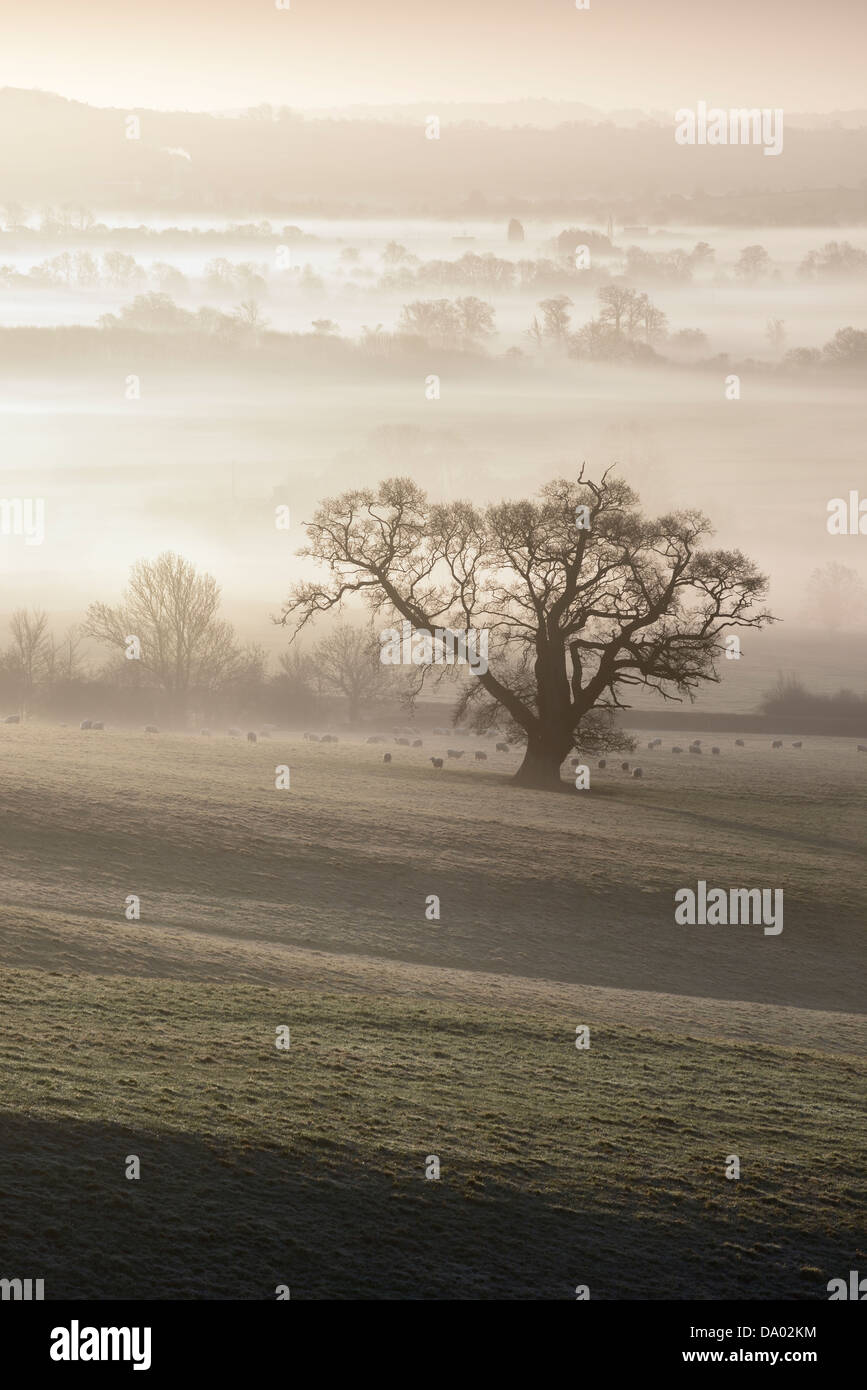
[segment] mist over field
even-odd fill
[[[768,12],[729,7],[753,26],[750,52],[691,6],[480,7],[429,18],[391,2],[259,13],[234,4],[151,6],[164,49],[138,11],[81,0],[103,61],[82,75],[79,27],[51,0],[52,52],[24,16],[0,67],[0,830],[4,871],[0,916],[0,1281],[44,1280],[45,1300],[466,1300],[817,1301],[863,1260],[864,823],[867,740],[867,479],[863,465],[867,360],[867,121],[856,54],[865,19],[844,0],[780,33]],[[677,142],[675,112],[702,103],[784,112],[782,148]],[[438,660],[443,634],[484,636],[484,663]],[[484,23],[499,25],[500,63],[492,65]]]

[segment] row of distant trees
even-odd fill
[[[13,200],[0,205],[0,220],[3,232],[30,237],[58,237],[86,234],[89,239],[123,240],[136,239],[183,241],[268,240],[277,237],[289,243],[316,242],[320,238],[294,225],[274,226],[267,218],[256,222],[229,222],[216,228],[155,227],[147,224],[114,226],[99,222],[90,208],[74,202],[32,209]]]
[[[268,721],[291,726],[325,709],[324,700],[340,699],[344,717],[357,722],[369,701],[401,695],[390,669],[379,663],[379,644],[370,629],[340,622],[305,651],[293,647],[280,653],[275,671],[262,645],[241,641],[233,627],[219,616],[220,590],[215,580],[178,555],[167,551],[154,560],[134,564],[126,591],[118,604],[93,603],[81,624],[70,627],[59,639],[52,631],[45,611],[21,609],[11,614],[8,645],[0,654],[0,696],[8,712],[57,718],[94,717],[130,721],[158,719],[175,728],[220,718]]]
[[[666,342],[676,356],[698,359],[707,354],[708,338],[698,329],[683,329],[669,336],[667,315],[644,292],[613,283],[598,289],[599,312],[576,331],[571,328],[572,299],[564,294],[542,300],[525,336],[535,348],[555,347],[573,357],[597,360],[652,358],[661,343]],[[417,300],[403,306],[394,335],[381,326],[362,328],[360,346],[393,350],[412,339],[437,348],[476,350],[496,332],[494,307],[474,295],[455,299]],[[198,332],[230,338],[239,334],[259,341],[269,325],[255,297],[244,300],[228,314],[207,305],[193,312],[179,307],[167,294],[141,294],[115,314],[102,315],[99,322],[102,329],[130,328],[150,332]],[[849,327],[841,329],[821,348],[794,348],[783,354],[782,365],[800,368],[819,365],[856,366],[867,364],[867,332]],[[766,325],[766,336],[773,350],[780,352],[785,344],[784,324],[775,318]],[[338,336],[340,326],[330,319],[317,319],[311,325],[316,336]],[[508,355],[520,355],[520,350],[512,348]]]
[[[708,339],[699,329],[683,329],[669,336],[667,315],[645,293],[616,283],[598,289],[599,313],[575,332],[571,326],[572,300],[564,294],[539,301],[542,318],[535,316],[526,335],[537,349],[553,344],[574,357],[596,360],[643,359],[653,357],[662,341],[679,357],[701,358],[707,355]],[[867,332],[848,327],[840,329],[822,348],[793,348],[782,356],[783,367],[801,368],[820,366],[857,367],[867,365]],[[784,321],[773,319],[766,323],[765,335],[772,349],[781,353],[785,343]]]
[[[824,716],[838,719],[861,718],[867,715],[867,695],[844,688],[832,693],[819,693],[809,690],[800,678],[794,674],[785,675],[781,673],[774,686],[763,695],[760,707],[763,713],[772,716]]]
[[[106,360],[130,354],[130,335],[136,335],[135,353],[142,362],[162,358],[169,337],[175,340],[177,354],[192,354],[200,361],[234,357],[238,350],[302,359],[308,368],[358,364],[359,359],[428,362],[430,349],[487,355],[486,344],[496,332],[494,307],[475,296],[415,301],[403,306],[394,330],[380,324],[362,326],[356,338],[342,337],[339,324],[328,318],[313,319],[307,332],[273,330],[256,297],[246,298],[227,311],[208,304],[194,311],[179,306],[168,293],[151,292],[137,295],[117,312],[100,316],[98,329],[82,326],[0,328],[0,357],[46,362],[50,357]],[[663,363],[669,359],[701,367],[768,370],[768,361],[712,355],[707,335],[695,327],[669,332],[667,316],[645,293],[615,284],[601,288],[599,313],[575,331],[570,320],[573,301],[565,294],[542,300],[525,336],[535,350],[579,359]],[[821,347],[795,347],[784,352],[786,333],[783,320],[771,319],[765,324],[765,336],[773,352],[777,369],[796,371],[819,369],[862,370],[867,366],[867,332],[846,325]],[[513,344],[502,355],[509,359],[525,357],[525,350]]]
[[[381,258],[385,268],[375,287],[387,292],[455,288],[491,293],[524,292],[567,284],[607,283],[613,275],[609,266],[578,267],[574,254],[580,245],[596,256],[598,243],[605,243],[601,254],[607,259],[616,253],[607,238],[583,229],[569,229],[555,239],[556,260],[545,256],[514,261],[489,253],[469,252],[453,260],[436,259],[423,262],[395,240],[387,244]],[[81,248],[62,251],[22,272],[9,265],[0,265],[0,285],[10,288],[39,286],[46,288],[142,288],[148,283],[167,294],[190,293],[192,281],[170,262],[159,260],[146,269],[129,253],[113,248],[98,255]],[[689,251],[679,247],[658,252],[631,245],[622,258],[622,278],[654,283],[689,284],[695,271],[713,264],[716,252],[703,240]],[[270,270],[268,262],[235,261],[219,255],[206,263],[201,279],[208,291],[221,294],[267,295]],[[798,268],[799,277],[814,282],[867,277],[867,252],[845,241],[831,242],[807,255]],[[755,244],[742,249],[732,271],[740,282],[750,285],[779,275],[763,245]],[[290,267],[293,285],[310,291],[324,289],[325,281],[308,265]],[[343,248],[339,259],[347,269],[357,265],[362,255],[356,247]]]
[[[10,289],[39,287],[50,289],[137,289],[149,284],[163,294],[189,294],[192,288],[190,279],[170,263],[159,260],[146,269],[131,254],[118,250],[109,250],[97,256],[87,250],[80,249],[73,251],[64,251],[33,266],[25,273],[10,265],[0,265],[0,286]],[[268,265],[246,261],[233,262],[224,257],[215,257],[205,265],[202,280],[208,292],[224,295],[246,294],[264,296],[268,290]],[[308,265],[292,268],[293,287],[308,290],[323,290],[324,282]]]

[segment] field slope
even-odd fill
[[[642,751],[643,780],[594,771],[592,791],[559,798],[510,786],[516,754],[464,759],[439,773],[426,761],[441,739],[382,764],[382,749],[349,740],[323,747],[287,738],[251,746],[232,739],[0,726],[0,823],[3,843],[0,1213],[2,1274],[45,1277],[47,1298],[272,1298],[279,1283],[301,1298],[570,1298],[581,1283],[597,1298],[824,1298],[826,1281],[858,1266],[864,1166],[858,1096],[864,1091],[862,991],[863,775],[850,746],[829,738],[774,754],[763,743],[696,760]],[[684,928],[673,923],[673,892],[702,878],[715,885],[783,887],[786,925],[777,938],[756,927]],[[274,789],[274,767],[291,766],[291,791]],[[127,895],[141,898],[141,920],[124,918]],[[424,1179],[428,1156],[440,1157],[440,1181]],[[575,1028],[590,1026],[590,1049],[575,1049]],[[128,1155],[141,1159],[141,1179],[125,1178]],[[424,915],[429,894],[441,898],[440,920]],[[738,1154],[742,1177],[726,1180],[725,1162]],[[290,1027],[289,1051],[275,1048],[276,1028]]]

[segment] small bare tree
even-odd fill
[[[88,608],[83,632],[118,652],[126,652],[132,637],[138,640],[140,669],[149,673],[168,698],[170,720],[183,723],[191,689],[213,690],[243,673],[248,663],[237,642],[232,626],[218,618],[220,588],[209,574],[198,574],[192,563],[172,552],[165,552],[153,561],[140,560],[133,565],[129,584],[120,604],[113,606],[95,602]]]
[[[346,696],[349,723],[356,722],[363,702],[376,694],[384,683],[384,669],[380,659],[380,644],[371,629],[356,627],[343,623],[328,634],[313,648],[312,663],[322,688]]]
[[[24,718],[30,705],[35,688],[47,674],[50,654],[50,642],[47,631],[48,617],[43,610],[18,609],[11,615],[10,626],[12,641],[8,656],[8,667],[18,673],[19,712]]]
[[[73,624],[67,630],[62,639],[58,641],[50,634],[47,639],[46,655],[47,679],[53,683],[76,680],[84,674],[84,664],[81,657],[82,635],[80,626]]]

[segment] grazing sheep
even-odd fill
[[[702,755],[702,749],[695,745],[691,745],[689,749],[689,754]]]
[[[257,743],[257,737],[256,733],[252,731],[248,731],[246,737],[248,742],[253,743]]]
[[[632,777],[638,779],[639,779],[643,776],[643,772],[641,766],[632,769]]]
[[[385,753],[383,759],[384,763],[391,763],[392,759],[391,753]]]
[[[104,721],[94,721],[91,726],[93,730],[104,730]]]
[[[792,743],[792,747],[796,749],[801,749],[803,745],[802,741]]]
[[[605,769],[607,765],[607,760],[603,758],[603,759],[599,760],[598,765],[598,769]]]
[[[88,719],[81,721],[80,726],[79,726],[81,730],[87,730],[91,729],[92,725],[92,721]]]
[[[737,739],[735,742],[735,746],[741,747],[745,747],[745,742],[741,739]]]
[[[772,749],[783,749],[783,742],[780,738],[780,740],[774,740],[772,743]]]
[[[410,739],[401,737],[395,739],[395,744],[402,746],[410,746]]]
[[[457,759],[463,756],[463,750],[459,750],[447,749],[447,757]]]
[[[211,733],[209,729],[204,728],[200,730],[200,735],[204,737],[210,737]]]
[[[712,755],[720,755],[720,748],[714,745],[711,750]]]
[[[630,771],[630,765],[628,761],[623,761],[620,766],[622,771]]]
[[[673,754],[682,754],[683,750],[680,746],[672,746],[672,750],[671,750]]]
[[[371,736],[366,739],[366,744],[377,744],[383,741],[380,736]]]
[[[412,747],[422,747],[423,743],[421,739],[417,739],[413,741]]]
[[[507,742],[497,742],[496,747],[496,751],[505,752],[509,752],[509,746]]]
[[[4,721],[5,724],[16,724],[20,723],[20,715],[10,715],[5,718]]]
[[[647,744],[647,748],[648,750],[652,750],[655,746],[655,742],[650,740]]]
[[[147,725],[144,730],[146,734],[154,735],[159,733],[157,726],[151,725]]]
[[[474,756],[476,761],[482,761],[487,760],[487,754],[484,752],[476,751]]]
[[[867,746],[863,745],[857,745],[857,751],[864,753],[867,753]]]
[[[444,764],[443,758],[431,757],[430,760],[434,768],[442,768]]]
[[[319,736],[314,734],[308,735],[309,741],[318,743],[320,740]]]

